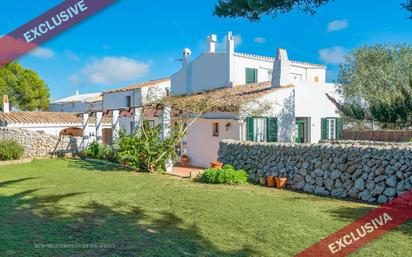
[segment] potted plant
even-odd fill
[[[222,169],[223,165],[223,163],[218,161],[215,161],[211,162],[211,167],[217,169]]]
[[[275,187],[275,177],[273,176],[267,176],[266,178],[267,182],[267,186],[270,187]]]
[[[188,166],[188,164],[190,160],[189,156],[185,154],[184,153],[181,157],[181,165],[184,166]]]
[[[277,178],[277,177],[275,178],[276,182],[276,187],[279,188],[285,188],[286,184],[288,179],[285,177]]]

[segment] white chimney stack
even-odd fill
[[[184,68],[188,66],[190,62],[190,57],[192,53],[190,49],[186,48],[183,51],[183,66]]]
[[[212,34],[207,37],[208,51],[208,53],[215,53],[216,51],[217,36],[214,34]]]
[[[234,53],[234,49],[235,47],[233,35],[231,31],[229,31],[227,37],[227,53],[230,54]]]
[[[272,80],[272,86],[275,87],[285,86],[290,84],[290,60],[289,62],[287,51],[284,49],[277,49],[277,54],[276,58],[274,62]]]
[[[6,95],[4,95],[3,98],[3,111],[4,113],[8,113],[10,112],[10,108],[8,96]]]
[[[79,90],[75,90],[77,91],[75,92],[78,97],[79,94]]]

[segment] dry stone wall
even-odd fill
[[[224,163],[231,164],[236,168],[247,170],[251,180],[257,182],[260,176],[269,176],[288,177],[287,187],[293,189],[321,195],[328,195],[340,198],[350,198],[371,203],[384,203],[406,191],[412,187],[412,145],[391,143],[374,144],[365,142],[343,141],[330,143],[326,142],[318,144],[287,144],[243,142],[232,140],[224,140],[220,143],[219,160]]]
[[[81,138],[75,137],[62,137],[62,138],[21,129],[2,127],[0,127],[0,140],[13,139],[23,145],[25,149],[24,158],[43,157],[48,157],[54,155],[62,156],[69,155],[75,155],[78,151],[81,140]]]

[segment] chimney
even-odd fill
[[[190,49],[186,48],[183,51],[183,68],[187,68],[190,62],[190,57],[192,53]]]
[[[4,113],[8,113],[10,112],[10,108],[8,96],[6,95],[4,95],[3,98],[3,111]]]
[[[77,97],[79,94],[79,90],[78,91],[77,89],[75,93]]]
[[[208,51],[208,53],[214,53],[216,52],[216,48],[217,36],[214,34],[212,34],[207,37]]]
[[[284,49],[277,49],[277,54],[276,58],[274,62],[272,80],[272,87],[278,88],[276,87],[284,86],[290,84],[290,62],[288,58],[287,51]]]
[[[234,39],[231,31],[229,31],[227,37],[227,53],[230,54],[234,53]]]

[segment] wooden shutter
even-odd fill
[[[327,138],[327,120],[326,118],[322,118],[321,121],[321,138],[322,140],[326,140]]]
[[[267,120],[267,142],[276,142],[278,141],[277,134],[278,129],[277,122],[277,118],[272,117],[268,117]]]
[[[250,68],[246,68],[246,73],[245,71],[246,75],[246,84],[256,83],[257,81],[257,74],[258,76],[257,71],[258,73],[257,69]]]
[[[246,118],[247,136],[247,141],[254,141],[254,119],[251,117],[247,117],[249,118]]]
[[[343,125],[342,118],[336,118],[336,139],[342,139],[342,135]]]

